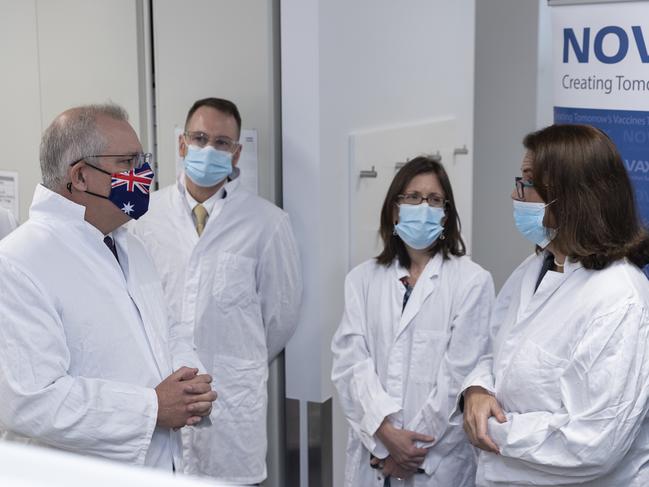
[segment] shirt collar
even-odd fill
[[[36,218],[45,216],[48,217],[54,216],[59,219],[84,221],[85,213],[85,207],[76,203],[69,199],[47,188],[41,184],[38,184],[35,190],[29,213],[31,218]]]
[[[443,259],[442,251],[439,251],[430,259],[426,265],[424,270],[421,275],[421,277],[426,277],[431,278],[439,274]],[[410,275],[409,271],[399,263],[398,258],[395,258],[394,265],[396,279],[401,280],[401,279]]]
[[[228,198],[230,196],[236,191],[240,183],[239,176],[240,172],[238,167],[234,167],[232,173],[228,178],[228,182],[223,185],[219,190],[202,203],[207,211],[208,215],[212,212],[217,201]],[[185,186],[185,174],[183,170],[178,176],[176,183],[176,187],[179,193],[184,196],[186,202],[190,210],[193,210],[198,203],[189,193]]]
[[[203,206],[206,210],[209,216],[213,212],[216,202],[224,198],[226,194],[225,186],[224,184],[217,192],[202,203]],[[191,195],[189,191],[185,190],[185,197],[190,209],[193,209],[198,203]]]
[[[104,236],[100,230],[85,220],[85,214],[86,208],[61,195],[47,188],[41,184],[38,184],[35,190],[32,203],[29,212],[30,218],[38,219],[66,221],[77,223],[97,238],[103,240]]]
[[[220,188],[215,194],[202,203],[209,215],[213,212],[216,202],[222,199],[225,199],[234,187],[231,185],[232,181],[228,181],[225,185]],[[191,196],[190,192],[186,188],[185,172],[181,172],[177,181],[177,187],[181,195],[183,195],[187,203],[190,211],[199,203]]]
[[[572,260],[570,257],[566,257],[564,262],[563,271],[564,274],[568,274],[574,272],[574,271],[583,267],[582,263],[578,261]],[[554,261],[554,256],[550,251],[546,249],[541,253],[543,260],[548,259],[548,260],[552,259],[552,264]]]

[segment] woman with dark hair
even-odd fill
[[[526,136],[522,171],[512,195],[516,228],[537,247],[537,252],[525,260],[509,278],[498,297],[492,319],[493,327],[498,329],[492,350],[464,381],[464,426],[471,443],[481,449],[476,484],[482,486],[552,485],[602,487],[646,487],[649,483],[649,283],[640,269],[649,262],[649,238],[636,213],[633,191],[621,157],[610,139],[595,127],[574,125],[554,125]]]
[[[380,232],[384,245],[381,255],[358,266],[348,274],[345,284],[345,313],[331,345],[334,354],[332,378],[338,390],[342,407],[351,427],[348,444],[345,487],[371,486],[462,487],[474,485],[475,465],[473,449],[466,440],[459,424],[451,425],[448,420],[464,378],[488,347],[488,319],[494,297],[491,275],[466,257],[451,185],[442,164],[429,157],[417,157],[405,165],[396,175],[389,189],[381,211]]]

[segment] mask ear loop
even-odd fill
[[[551,241],[555,239],[557,234],[558,234],[558,226],[557,228],[553,228],[545,227],[547,233],[550,240]],[[552,204],[558,201],[557,198],[555,198],[544,206],[544,209],[551,205]],[[555,263],[556,265],[556,261],[555,259]]]
[[[393,230],[392,235],[396,237],[398,235],[396,228],[397,224],[398,226],[398,221],[394,221],[393,226]],[[394,204],[396,207],[398,212],[399,205],[396,201]]]
[[[113,174],[93,165],[86,162],[86,165],[92,168],[105,174],[113,176],[111,175]],[[68,182],[66,186],[67,190],[71,193],[72,193],[72,183]],[[90,194],[108,199],[107,197],[86,191],[86,192]],[[71,164],[71,167],[75,165],[83,159],[81,159]]]
[[[557,201],[559,201],[556,198],[554,199],[550,202],[545,205],[544,208],[546,208]]]

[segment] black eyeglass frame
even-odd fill
[[[521,200],[525,200],[525,188],[530,188],[535,186],[532,181],[524,178],[520,176],[515,176],[515,185],[517,197]]]
[[[109,154],[93,155],[85,156],[71,163],[70,166],[73,166],[82,161],[88,159],[93,158],[97,158],[116,157],[121,158],[128,159],[131,164],[131,168],[137,169],[141,168],[145,164],[151,165],[152,161],[153,153],[138,153],[136,154]],[[137,160],[135,164],[133,164],[133,160]]]
[[[432,193],[426,196],[421,195],[418,193],[410,193],[408,194],[401,194],[397,195],[397,204],[403,203],[403,200],[407,197],[413,197],[418,199],[418,202],[406,203],[407,204],[419,205],[425,200],[431,208],[446,208],[449,203],[449,200],[442,198],[438,193]],[[432,197],[437,197],[441,200],[441,205],[431,205],[429,199]]]

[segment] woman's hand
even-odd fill
[[[392,458],[402,469],[411,470],[416,470],[423,462],[429,448],[418,448],[414,445],[416,441],[427,443],[433,442],[435,438],[412,431],[395,428],[386,418],[377,431],[376,435],[388,450]]]
[[[382,471],[385,477],[392,477],[401,480],[405,480],[411,477],[415,472],[416,474],[416,469],[410,469],[402,468],[390,455],[385,460],[383,466]]]
[[[488,435],[487,430],[488,419],[493,416],[501,423],[507,422],[507,420],[503,411],[496,398],[482,387],[473,386],[466,389],[464,393],[464,429],[471,444],[476,447],[489,452],[499,454],[499,448]]]

